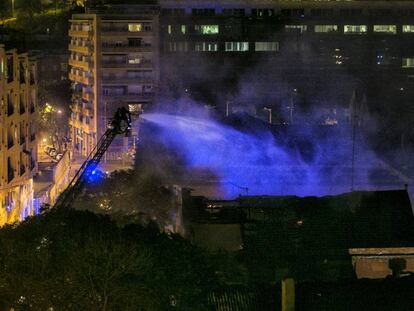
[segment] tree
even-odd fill
[[[206,300],[208,291],[215,283],[214,275],[205,262],[204,254],[179,237],[167,235],[152,226],[128,225],[122,228],[106,216],[100,216],[89,212],[70,210],[54,210],[45,215],[30,218],[19,225],[7,226],[0,230],[0,293],[1,309],[30,310],[45,310],[52,308],[59,310],[169,310],[174,303],[179,310],[206,310],[207,306]]]

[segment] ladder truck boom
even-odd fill
[[[105,132],[87,158],[83,163],[65,190],[59,197],[53,208],[68,208],[79,193],[80,193],[88,177],[95,170],[104,154],[109,147],[116,136],[121,134],[128,136],[131,130],[131,116],[129,111],[123,107],[118,109]]]

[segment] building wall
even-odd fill
[[[410,247],[403,247],[399,248],[382,248],[360,249],[350,249],[349,252],[352,257],[352,262],[357,278],[370,278],[372,279],[385,278],[393,275],[392,266],[392,260],[398,260],[404,262],[401,266],[401,275],[414,273],[414,249]]]
[[[37,103],[37,81],[36,62],[32,60],[25,54],[17,54],[16,50],[5,51],[4,46],[0,45],[0,96],[1,100],[0,115],[0,225],[21,220],[33,213],[32,205],[33,193],[33,182],[32,178],[37,169],[37,153],[35,111]]]
[[[126,106],[133,112],[139,112],[146,106],[153,103],[157,90],[159,76],[158,71],[158,53],[159,49],[158,28],[158,8],[151,6],[133,6],[128,8],[116,7],[111,9],[90,11],[86,14],[76,14],[72,16],[70,32],[71,42],[69,48],[71,54],[69,62],[70,69],[69,78],[73,83],[74,95],[72,106],[72,112],[71,121],[74,150],[84,155],[89,154],[99,137],[103,134],[110,119],[118,107]],[[112,150],[117,147],[124,151],[127,144],[123,139],[114,142]]]
[[[339,102],[343,106],[349,103],[353,91],[358,83],[368,85],[364,91],[375,95],[376,90],[388,90],[394,95],[410,97],[409,88],[414,83],[414,45],[412,39],[414,35],[414,1],[223,1],[219,3],[210,1],[161,0],[160,32],[161,44],[161,85],[166,92],[172,90],[175,96],[183,96],[188,89],[193,94],[209,95],[204,99],[220,104],[225,110],[225,102],[236,93],[240,95],[236,100],[250,102],[258,102],[264,105],[279,105],[283,102],[288,102],[297,88],[301,97],[306,97],[308,102],[325,101],[327,106],[334,106]],[[369,96],[370,103],[376,101]]]

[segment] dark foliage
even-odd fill
[[[106,216],[100,216],[92,213],[72,210],[54,210],[45,215],[31,218],[17,226],[5,226],[0,231],[0,310],[7,310],[12,307],[16,310],[45,310],[52,307],[56,310],[168,310],[174,307],[180,310],[207,310],[207,295],[215,283],[211,270],[206,263],[202,253],[178,236],[160,233],[156,226],[127,225],[121,228]]]

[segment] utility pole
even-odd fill
[[[15,15],[14,4],[14,0],[11,0],[12,6],[11,5],[12,13],[12,17],[16,16]]]
[[[268,108],[266,107],[265,106],[264,111],[268,111],[269,113],[269,124],[272,124],[272,108]]]
[[[294,106],[294,93],[295,95],[297,91],[296,87],[294,90],[293,88],[293,93],[291,93],[290,102],[290,124],[293,124],[293,120]]]
[[[229,109],[230,101],[227,101],[226,104],[226,117],[230,116],[229,115]]]
[[[354,191],[354,182],[355,176],[354,178],[355,170],[355,162],[356,144],[355,139],[356,141],[356,128],[358,120],[357,111],[357,96],[356,91],[355,89],[351,100],[353,101],[351,105],[352,111],[352,132],[352,150],[351,171],[351,191]]]

